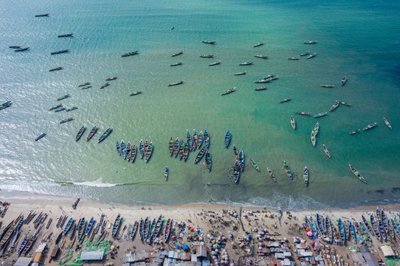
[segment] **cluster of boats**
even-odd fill
[[[95,136],[99,129],[98,127],[94,126],[90,131],[86,139],[88,143],[88,141],[89,141]],[[113,130],[110,128],[108,128],[100,137],[98,141],[98,143],[100,143],[104,141],[112,132]],[[78,142],[82,137],[86,131],[87,128],[84,126],[82,126],[79,130],[75,138],[76,142]]]
[[[147,217],[144,220],[142,217],[139,223],[139,233],[141,241],[146,243],[148,244],[152,244],[155,239],[160,237],[163,226],[163,222],[161,214],[156,220],[155,218],[152,220]],[[169,234],[170,234],[171,223],[171,219],[168,225]]]
[[[321,238],[326,242],[330,244],[346,245],[350,242],[357,244],[365,244],[372,241],[371,237],[374,236],[379,242],[391,242],[395,243],[397,238],[400,233],[400,223],[398,219],[388,217],[384,210],[377,208],[375,213],[370,213],[366,218],[365,214],[361,216],[361,221],[345,220],[341,218],[337,219],[337,225],[335,226],[334,222],[327,216],[325,217],[317,213],[315,217],[311,216],[306,216],[304,226],[306,230],[311,232],[311,237],[315,239],[317,238]]]
[[[139,150],[139,153],[140,159],[144,159],[146,163],[149,161],[152,156],[154,150],[154,146],[153,143],[146,140],[141,139],[139,144],[137,147],[134,143],[133,145],[129,142],[126,144],[122,139],[120,142],[116,141],[116,148],[118,155],[122,157],[129,162],[135,163],[136,158]]]
[[[177,137],[174,142],[172,137],[170,138],[169,143],[169,152],[171,157],[179,158],[186,162],[191,152],[198,150],[198,152],[193,163],[198,164],[205,156],[205,165],[210,172],[212,168],[212,157],[209,152],[210,144],[210,137],[209,133],[206,128],[203,131],[197,132],[196,129],[193,129],[193,136],[187,128],[186,133],[186,139],[180,139]]]
[[[12,104],[12,102],[10,101],[9,101],[2,103],[0,106],[0,110],[6,109],[7,108],[11,106]]]

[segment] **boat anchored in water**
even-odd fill
[[[41,139],[46,136],[46,133],[42,133],[38,135],[35,139],[35,141],[39,141]]]
[[[388,119],[385,117],[383,117],[384,122],[386,126],[390,129],[392,129],[392,126]]]
[[[309,171],[306,165],[304,168],[303,174],[303,178],[305,183],[305,185],[307,188],[309,184]]]
[[[79,141],[86,130],[86,127],[84,126],[82,126],[78,132],[76,136],[76,142]]]
[[[102,142],[112,133],[113,129],[109,128],[100,136],[100,137],[98,141],[98,143],[101,143]]]
[[[134,51],[122,54],[121,56],[122,58],[126,57],[135,56],[133,55],[138,55],[139,54],[137,50],[135,51]]]
[[[168,87],[176,86],[181,85],[185,82],[183,81],[179,81],[177,82],[168,84]]]
[[[248,66],[253,65],[253,62],[250,62],[246,61],[241,63],[240,62],[239,66]]]
[[[373,122],[375,123],[370,124],[363,128],[363,131],[367,131],[372,129],[376,127],[377,126],[377,122]]]
[[[175,57],[183,54],[183,51],[179,51],[179,52],[172,54],[171,57]]]
[[[314,127],[312,131],[311,132],[311,137],[310,137],[312,145],[315,147],[316,145],[316,140],[317,136],[319,133],[319,123],[317,122]]]
[[[164,170],[164,177],[165,181],[168,181],[169,173],[170,171],[168,167],[165,167]]]
[[[285,98],[279,102],[280,104],[289,102],[290,101],[292,100],[289,98]]]
[[[267,168],[267,172],[269,176],[273,181],[275,183],[277,183],[277,179],[275,175],[274,175],[272,171],[268,166]]]
[[[331,154],[329,150],[327,148],[325,144],[321,145],[323,146],[323,150],[325,155],[330,159],[331,158]]]
[[[226,148],[228,148],[230,144],[232,139],[232,135],[230,131],[231,130],[227,130],[226,134],[225,135],[224,143]]]
[[[94,126],[89,133],[87,137],[87,142],[91,140],[97,132],[98,131],[98,127]]]
[[[296,122],[294,116],[291,116],[290,119],[290,124],[293,130],[296,130]]]
[[[73,37],[73,33],[67,33],[65,34],[61,34],[56,37],[60,38],[68,38]]]
[[[260,169],[257,163],[251,158],[250,159],[250,160],[254,169],[258,172],[260,172]]]
[[[254,56],[255,58],[264,59],[268,59],[268,56],[260,54],[258,54]]]
[[[346,84],[348,80],[349,79],[345,76],[341,79],[340,83],[343,88]]]
[[[253,45],[254,48],[259,47],[264,45],[264,43],[263,42],[259,42]]]
[[[221,96],[224,96],[232,93],[236,91],[236,87],[231,87],[233,88],[230,88],[226,90],[222,93],[221,92]]]
[[[202,43],[206,44],[215,45],[216,43],[216,41],[212,40],[203,40]]]
[[[351,172],[362,182],[366,184],[367,184],[367,180],[360,174],[358,170],[349,163],[348,165]]]

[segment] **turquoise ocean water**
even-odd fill
[[[59,195],[88,197],[110,202],[175,204],[194,202],[236,202],[288,208],[321,208],[329,206],[343,207],[376,202],[393,202],[399,200],[400,124],[399,102],[400,98],[400,1],[247,1],[243,0],[187,1],[75,1],[0,1],[0,101],[13,100],[13,107],[0,111],[0,189]],[[210,132],[213,170],[210,174],[202,164],[193,165],[193,152],[187,163],[168,157],[168,141],[170,137],[184,137],[186,129],[206,129]],[[141,139],[153,140],[155,152],[148,165],[139,159],[131,165],[116,155],[115,142],[120,139],[137,143]],[[234,163],[233,151],[224,148],[223,139],[227,129],[231,130],[234,144],[259,164],[262,173],[257,173],[248,162],[238,186],[228,179],[229,169]],[[317,113],[327,110],[337,99],[352,103],[352,108],[342,106],[319,121],[321,126],[317,147],[311,147],[309,136],[317,118],[296,116],[298,128],[295,132],[290,128],[289,117],[297,111]],[[75,136],[81,125],[101,127],[97,137],[90,142],[75,142]],[[256,92],[254,81],[269,74],[276,74],[280,79],[267,85],[268,91]],[[55,100],[66,93],[72,96],[62,102],[67,107],[78,106],[78,111],[50,113],[49,108],[60,103]],[[350,172],[347,165],[350,161],[368,180],[368,185],[362,184]],[[355,136],[347,135],[350,130],[363,127],[376,121],[379,127]],[[298,177],[293,181],[289,181],[282,169],[282,160],[287,161]],[[286,59],[308,51],[318,53],[314,59],[291,61]],[[108,126],[115,130],[103,144],[97,144],[97,138]],[[302,172],[306,164],[310,170],[310,187],[304,187]],[[30,52],[14,54],[9,45],[30,46]],[[268,165],[279,178],[275,185],[265,173]],[[110,76],[119,76],[107,89],[98,89]],[[238,91],[222,98],[220,93],[234,85]],[[322,143],[327,145],[333,156],[329,161],[323,154]],[[169,181],[164,183],[163,170],[167,164],[171,170]],[[139,56],[121,58],[122,53],[139,50]],[[50,52],[69,48],[71,53],[51,56]],[[94,87],[82,91],[77,85],[90,81]],[[392,132],[383,123],[382,116],[388,117],[393,126]],[[62,39],[56,35],[73,31],[74,37]],[[214,53],[215,59],[200,59],[199,54]],[[74,122],[59,125],[59,120],[73,116]],[[179,80],[186,82],[182,86],[170,87],[166,85]],[[349,82],[342,88],[338,83],[345,74]],[[38,142],[33,141],[41,131],[48,135]],[[255,65],[244,67],[237,65],[244,61],[252,61]],[[319,86],[325,83],[336,84],[335,88],[326,89]],[[318,45],[304,45],[305,40],[318,40]],[[63,66],[63,71],[49,73],[48,69]],[[34,18],[39,13],[50,13],[49,18]],[[268,60],[253,58],[257,54],[267,54]],[[184,55],[172,59],[171,54],[182,50]],[[217,41],[216,45],[202,44],[205,39]],[[220,60],[222,65],[209,67],[208,63]],[[143,95],[128,97],[133,91],[142,91]],[[248,71],[246,76],[233,76],[238,71]],[[172,67],[168,64],[183,61],[183,66]],[[278,104],[284,98],[293,98],[290,103]],[[265,42],[264,46],[253,48],[256,42]]]

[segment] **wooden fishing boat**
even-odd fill
[[[327,112],[321,112],[319,113],[315,115],[314,114],[314,118],[320,118],[325,116],[329,113]]]
[[[232,173],[231,177],[232,181],[236,184],[240,183],[239,182],[241,171],[240,164],[239,160],[236,160],[234,165],[232,169],[233,172]]]
[[[319,133],[319,129],[320,127],[318,122],[317,122],[314,127],[312,131],[311,132],[311,142],[314,147],[316,146],[316,140],[317,136]]]
[[[73,33],[67,33],[65,34],[61,34],[56,37],[60,38],[69,38],[73,37]]]
[[[296,114],[303,116],[311,116],[312,114],[308,112],[300,111],[302,112],[296,112]]]
[[[283,168],[286,172],[287,175],[290,180],[293,180],[294,176],[289,166],[286,161],[283,161]]]
[[[254,48],[259,47],[264,45],[264,43],[263,42],[259,42],[253,45]]]
[[[321,145],[323,146],[323,150],[325,155],[330,159],[331,158],[331,154],[329,150],[327,148],[325,144]]]
[[[311,59],[317,56],[317,53],[311,53],[313,54],[309,54],[306,58],[307,59]]]
[[[134,51],[122,54],[121,57],[128,57],[136,55],[138,55],[138,51],[136,51],[138,50]]]
[[[234,73],[235,76],[239,76],[246,75],[246,72],[238,72]]]
[[[255,57],[261,59],[268,59],[268,56],[260,54],[258,54],[253,57]]]
[[[255,88],[255,91],[263,91],[267,90],[267,87],[265,86],[261,87],[259,87]]]
[[[240,169],[241,172],[244,172],[245,164],[245,155],[243,150],[241,149],[238,154],[237,159],[239,161]]]
[[[305,183],[305,185],[307,188],[309,184],[309,171],[306,165],[304,168],[303,174],[303,178]]]
[[[141,91],[137,91],[132,93],[128,96],[136,96],[142,94],[142,92]]]
[[[336,87],[332,84],[321,84],[320,86],[323,88],[333,88]]]
[[[211,172],[212,168],[212,158],[211,154],[207,151],[205,157],[205,164],[209,172]]]
[[[300,60],[298,57],[289,57],[288,60],[295,61]]]
[[[290,98],[286,98],[284,99],[279,102],[280,104],[289,102],[290,101],[292,100]]]
[[[189,154],[190,150],[188,142],[187,141],[184,145],[182,157],[185,162],[187,161]]]
[[[178,82],[168,84],[168,87],[176,86],[181,85],[185,82],[181,80],[182,81],[176,81]]]
[[[183,65],[183,63],[181,62],[178,62],[170,64],[170,67],[173,67]]]
[[[67,49],[63,49],[65,50],[61,50],[49,53],[52,55],[56,55],[60,54],[69,53],[69,50]]]
[[[215,45],[216,43],[216,41],[212,40],[203,40],[202,43],[206,44]]]
[[[146,151],[145,152],[145,162],[148,163],[152,155],[154,150],[154,146],[152,142],[150,142],[147,147]]]
[[[222,63],[220,61],[216,61],[211,63],[210,62],[209,66],[214,66],[219,65]]]
[[[64,68],[62,67],[55,67],[57,68],[53,68],[49,70],[49,72],[53,72],[62,70]]]
[[[98,129],[96,126],[94,126],[89,133],[89,135],[87,137],[87,141],[89,141],[93,138],[96,133],[97,133]]]
[[[174,142],[172,138],[172,136],[169,141],[169,152],[171,157],[173,154],[173,148]]]
[[[343,88],[346,84],[348,80],[349,79],[345,76],[341,79],[340,83]]]
[[[211,54],[203,54],[205,55],[200,55],[200,58],[211,58],[215,57]]]
[[[367,131],[372,129],[376,127],[377,126],[377,122],[373,122],[375,123],[370,124],[363,128],[363,131]]]
[[[392,125],[391,124],[387,118],[383,117],[384,122],[386,126],[390,129],[392,129]]]
[[[41,139],[46,136],[46,133],[40,133],[35,139],[35,141],[39,141]]]
[[[239,63],[239,66],[248,66],[253,65],[253,62],[244,61],[246,62]]]
[[[172,54],[171,57],[175,57],[183,54],[183,51],[179,51],[179,52]]]
[[[340,101],[336,100],[336,102],[330,107],[329,112],[332,112],[337,109],[340,105]]]
[[[275,183],[277,183],[277,179],[275,175],[274,175],[272,170],[268,167],[267,168],[267,172],[269,176],[273,181]]]
[[[113,130],[110,128],[108,128],[100,137],[98,141],[98,143],[100,143],[104,141],[112,132]]]
[[[135,145],[134,144],[131,148],[131,153],[130,160],[133,164],[135,162],[137,155],[137,146]]]
[[[312,45],[317,44],[317,41],[313,40],[307,40],[309,41],[305,41],[304,44]]]
[[[353,174],[354,175],[362,182],[366,184],[367,184],[367,180],[360,174],[358,170],[349,163],[348,165],[350,170]]]
[[[164,231],[164,242],[167,243],[168,243],[168,242],[170,238],[171,233],[173,229],[173,220],[169,218],[167,221]]]
[[[290,124],[293,130],[296,130],[296,122],[294,117],[292,115],[290,118]]]
[[[198,164],[205,155],[207,151],[207,150],[206,146],[203,146],[198,153],[195,159],[194,163],[197,164]]]
[[[76,136],[76,142],[80,140],[86,130],[86,127],[84,126],[82,126],[78,132]]]
[[[170,171],[168,167],[165,167],[164,170],[164,177],[165,181],[168,181],[169,173]]]
[[[115,238],[116,238],[122,223],[122,217],[118,214],[114,222],[112,230],[112,237]]]
[[[74,219],[71,217],[69,217],[65,227],[63,231],[63,234],[66,235],[67,235],[71,228],[73,223],[74,223]]]
[[[260,169],[257,163],[251,158],[250,159],[250,160],[254,169],[258,172],[260,172]]]
[[[230,131],[231,130],[227,130],[226,134],[225,135],[224,143],[226,148],[228,148],[230,144],[232,139],[232,135]]]
[[[221,96],[224,96],[232,93],[236,91],[236,87],[231,87],[233,88],[230,88],[226,90],[222,93],[221,92]]]

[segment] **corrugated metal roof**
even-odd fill
[[[103,260],[104,256],[104,251],[85,251],[81,253],[81,260],[84,261],[96,261]]]
[[[26,257],[22,257],[18,258],[18,259],[14,265],[15,266],[29,266],[32,260],[32,258]]]

